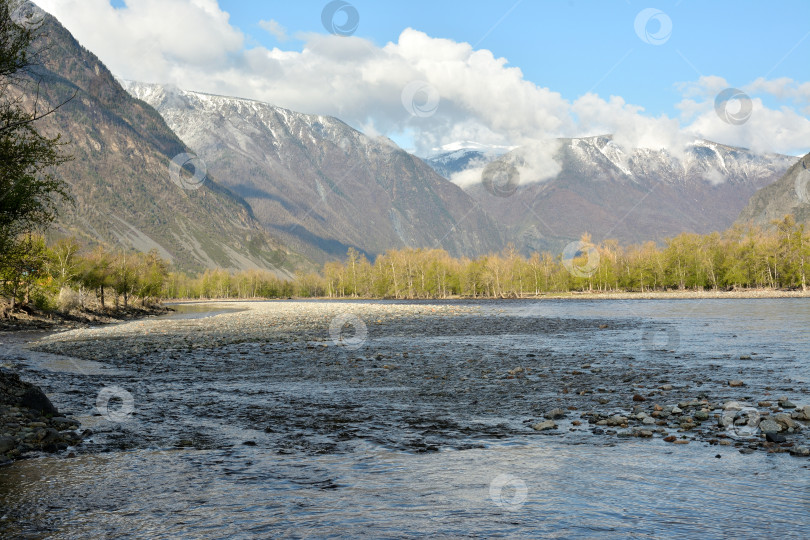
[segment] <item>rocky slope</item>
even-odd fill
[[[29,2],[21,2],[14,13],[16,20],[43,20],[40,42],[35,46],[45,51],[33,73],[41,82],[41,98],[52,106],[66,102],[59,110],[39,122],[39,128],[49,134],[60,134],[68,144],[64,149],[76,158],[56,171],[69,185],[76,204],[63,206],[56,230],[63,234],[71,234],[90,244],[101,243],[120,248],[147,251],[153,249],[183,269],[196,270],[209,267],[270,269],[281,275],[289,275],[289,269],[303,260],[291,253],[257,223],[245,202],[214,181],[210,174],[201,185],[181,187],[182,182],[173,182],[170,173],[171,160],[188,149],[151,106],[130,97],[96,56],[82,47],[57,20]]]
[[[738,223],[770,227],[773,221],[782,219],[786,214],[793,214],[798,223],[803,223],[810,229],[810,153],[795,163],[779,180],[757,191],[742,211],[738,219]]]
[[[680,156],[661,150],[640,149],[626,151],[607,136],[576,139],[559,139],[536,146],[516,149],[495,161],[503,170],[494,190],[481,183],[483,169],[452,171],[450,177],[465,182],[465,189],[507,230],[506,235],[524,251],[535,249],[558,249],[588,231],[595,240],[615,238],[625,243],[652,240],[656,241],[685,232],[707,233],[729,227],[755,191],[775,181],[795,162],[796,158],[774,154],[760,155],[752,152],[707,141],[694,141]]]
[[[441,247],[454,255],[472,255],[500,249],[501,239],[497,228],[466,193],[437,174],[421,160],[405,152],[387,139],[368,137],[332,117],[302,114],[256,101],[211,95],[158,85],[121,81],[128,92],[156,108],[169,125],[205,162],[209,170],[231,190],[246,200],[265,227],[312,258],[321,261],[344,256],[349,246],[372,256],[397,247]]]

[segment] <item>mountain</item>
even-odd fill
[[[765,227],[771,227],[772,220],[781,220],[785,215],[792,214],[796,219],[797,223],[804,223],[810,229],[810,154],[807,154],[797,162],[776,182],[761,189],[754,194],[740,214],[738,224],[752,224]]]
[[[445,178],[450,179],[456,174],[477,167],[482,167],[513,149],[515,147],[487,145],[470,141],[462,141],[448,144],[434,150],[425,160],[436,172]]]
[[[154,249],[181,268],[194,271],[212,267],[235,269],[264,268],[288,276],[292,267],[309,264],[299,255],[292,253],[260,226],[246,203],[208,176],[202,185],[184,185],[195,189],[183,189],[181,180],[189,175],[180,171],[173,182],[169,171],[172,159],[189,150],[152,107],[131,97],[96,56],[81,46],[57,20],[30,2],[17,2],[13,17],[18,21],[42,20],[40,43],[34,45],[42,51],[32,75],[40,81],[40,105],[63,106],[37,123],[38,128],[48,135],[60,134],[74,160],[58,168],[57,173],[69,186],[76,205],[63,205],[55,228],[58,234],[75,235],[85,242],[143,251]],[[32,89],[25,98],[30,104],[35,98]]]
[[[399,247],[441,247],[453,255],[473,255],[501,249],[502,244],[498,228],[463,190],[440,176],[421,160],[403,151],[388,139],[368,137],[335,118],[295,112],[258,101],[212,95],[160,85],[120,81],[131,94],[157,109],[169,125],[204,161],[211,172],[250,205],[256,217],[267,229],[309,257],[320,262],[345,256],[348,246],[372,256]]]
[[[760,154],[707,141],[695,141],[678,156],[664,150],[638,149],[626,151],[608,136],[553,140],[530,147],[522,147],[507,153],[483,168],[466,171],[453,177],[467,182],[465,188],[493,218],[505,227],[505,235],[523,251],[551,249],[558,250],[587,231],[596,241],[614,238],[623,243],[659,241],[683,232],[707,233],[728,228],[756,190],[774,182],[794,163],[796,158],[775,154]],[[491,174],[501,175],[489,186],[481,181],[485,170],[488,178]]]

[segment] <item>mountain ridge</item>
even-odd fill
[[[403,247],[443,248],[453,255],[472,255],[500,249],[500,231],[465,192],[437,174],[421,160],[409,154],[386,138],[369,138],[335,117],[300,113],[259,101],[184,90],[173,86],[122,80],[123,86],[134,96],[147,102],[162,114],[167,123],[207,164],[209,169],[233,191],[244,198],[267,229],[320,262],[344,256],[350,246],[372,257],[389,249]]]
[[[77,158],[61,167],[55,173],[68,184],[76,205],[62,205],[51,235],[73,235],[90,245],[101,244],[142,251],[154,249],[179,268],[194,271],[218,267],[232,269],[263,268],[282,276],[291,276],[292,267],[309,264],[305,259],[291,252],[259,226],[242,200],[210,178],[195,190],[182,189],[173,183],[169,168],[172,158],[189,150],[153,108],[132,98],[116,81],[104,64],[91,52],[86,49],[53,17],[32,2],[18,2],[13,12],[16,21],[41,20],[40,39],[44,50],[39,65],[32,67],[32,74],[42,82],[40,97],[53,107],[65,103],[54,113],[38,121],[37,126],[51,136],[61,133],[69,144],[67,151]]]

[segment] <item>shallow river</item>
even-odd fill
[[[95,432],[72,456],[38,456],[0,468],[0,535],[7,537],[93,538],[98,537],[230,538],[277,537],[533,537],[756,538],[767,536],[810,539],[810,459],[708,442],[697,437],[683,445],[670,445],[660,438],[627,438],[572,424],[573,412],[552,432],[535,432],[530,426],[552,407],[629,413],[635,404],[625,398],[642,388],[662,404],[686,398],[772,400],[783,395],[800,404],[810,404],[810,301],[782,300],[565,301],[459,302],[457,306],[481,308],[477,314],[445,319],[418,319],[368,325],[368,338],[352,351],[331,342],[328,326],[302,333],[306,340],[278,342],[272,337],[184,350],[139,349],[137,366],[126,357],[69,358],[12,347],[1,353],[29,379],[43,386],[58,406]],[[94,407],[101,386],[126,388],[134,397],[135,413],[124,420],[100,416]],[[191,319],[166,319],[186,324],[214,324],[227,314],[201,319],[199,310]],[[663,382],[674,386],[672,399],[656,388]],[[745,380],[743,389],[727,388],[729,378]],[[346,311],[363,315],[358,303],[345,302]],[[507,375],[518,366],[530,375]]]

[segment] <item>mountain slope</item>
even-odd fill
[[[22,2],[13,14],[16,20],[43,19],[39,47],[45,47],[40,63],[34,71],[40,81],[42,97],[52,106],[68,101],[53,114],[38,122],[39,128],[51,135],[59,133],[68,144],[65,150],[76,158],[56,171],[69,184],[76,206],[63,206],[56,228],[65,234],[73,234],[91,244],[98,243],[144,251],[154,249],[181,268],[191,270],[213,267],[236,269],[265,268],[287,276],[291,267],[302,262],[301,258],[289,253],[255,221],[246,203],[209,178],[199,189],[183,189],[171,181],[169,166],[172,158],[188,150],[153,108],[129,96],[95,55],[83,48],[57,20],[29,2]]]
[[[791,167],[778,181],[763,188],[756,192],[742,211],[737,221],[741,224],[752,224],[765,227],[771,227],[772,220],[781,220],[785,215],[792,214],[796,219],[797,223],[803,223],[810,227],[810,154],[807,154]]]
[[[465,188],[489,214],[507,228],[506,234],[524,251],[539,249],[558,249],[587,232],[596,240],[615,238],[624,243],[661,240],[684,232],[707,233],[729,227],[755,191],[775,181],[795,162],[795,158],[776,154],[758,155],[744,149],[730,147],[707,141],[695,141],[679,157],[662,150],[638,149],[628,152],[613,142],[609,136],[575,139],[561,139],[530,148],[519,148],[493,162],[500,166],[511,166],[518,172],[516,190],[507,190],[496,196],[481,183],[481,170],[474,177],[476,181]]]
[[[331,117],[302,114],[255,101],[211,95],[158,85],[121,81],[128,91],[157,109],[172,129],[206,162],[208,169],[230,189],[246,200],[265,227],[313,259],[321,261],[344,256],[350,245],[372,256],[396,247],[440,247],[455,255],[473,255],[501,248],[498,229],[463,190],[442,178],[421,160],[405,152],[386,139],[372,139]]]

